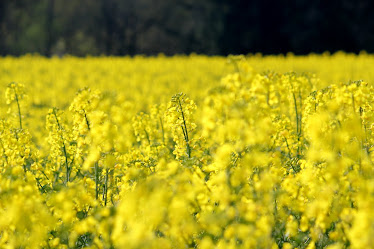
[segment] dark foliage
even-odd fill
[[[155,1],[147,0],[85,0],[75,1],[53,0],[0,0],[0,55],[12,54],[17,55],[34,52],[46,55],[62,55],[67,53],[81,56],[89,54],[126,55],[145,54],[150,55],[161,53],[169,55],[177,53],[234,54],[261,52],[265,54],[293,52],[297,54],[342,50],[356,53],[362,50],[374,53],[374,0],[333,0],[329,1],[291,0],[286,1],[272,0],[180,0],[176,1],[170,0]]]

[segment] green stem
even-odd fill
[[[95,162],[94,166],[95,180],[95,199],[98,200],[99,194],[99,185],[100,181],[99,176],[100,171],[99,167],[98,162]],[[91,128],[90,123],[87,116],[86,112],[83,108],[84,114],[84,115],[86,123],[88,130],[89,132]]]
[[[62,141],[63,147],[62,146],[65,159],[66,171],[66,180],[65,184],[67,185],[67,184],[70,180],[70,169],[69,169],[67,153],[65,144],[63,134],[62,136],[62,132],[60,135]],[[53,113],[55,117],[59,130],[62,131],[62,128],[58,120],[58,119],[55,108],[54,110],[53,108]]]
[[[184,115],[183,109],[179,98],[178,99],[178,103],[180,108],[183,121],[183,125],[182,128],[186,144],[186,151],[189,159],[190,157],[191,159],[191,149],[190,149],[188,133],[187,127]]]
[[[19,102],[18,94],[17,94],[15,89],[14,88],[15,98],[17,103],[19,118],[20,129],[22,129],[22,120],[21,111],[20,107]]]
[[[301,156],[302,152],[302,146],[301,148],[300,144],[302,133],[302,111],[301,111],[300,111],[299,116],[299,127],[298,144],[298,155]],[[300,110],[304,107],[301,106],[303,105],[301,93],[301,89],[299,89],[299,94]]]
[[[296,130],[298,143],[297,152],[297,158],[299,158],[300,150],[300,145],[299,147],[301,132],[301,127],[300,125],[301,121],[299,115],[295,93],[293,93],[293,97],[295,109],[296,121],[296,126],[297,124]]]
[[[286,143],[287,148],[289,152],[288,151],[288,156],[291,160],[291,150],[290,150],[288,142],[286,137],[284,137],[284,139]]]
[[[90,129],[90,124],[85,110],[82,111],[84,111],[84,115],[88,129],[89,131]]]
[[[147,132],[145,127],[143,127],[143,129],[147,139],[149,145],[151,145],[150,137],[149,136],[148,132]]]
[[[99,169],[98,162],[96,162],[94,167],[95,169],[95,197],[97,201],[99,194]]]
[[[293,93],[293,97],[295,109],[296,123],[297,124],[296,131],[298,135],[299,133],[299,117],[297,105],[297,101],[296,98],[295,93]]]
[[[165,143],[164,129],[162,119],[160,115],[159,120],[160,118],[160,122],[162,133],[162,139],[164,145]]]
[[[105,182],[105,189],[104,202],[105,206],[107,205],[107,201],[108,189],[108,181],[109,169],[106,169]]]
[[[355,101],[353,93],[351,94],[352,102],[353,111],[355,114]]]

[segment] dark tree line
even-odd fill
[[[89,54],[94,55],[106,54],[117,55],[153,54],[162,53],[169,55],[177,53],[234,54],[245,53],[286,53],[290,51],[299,54],[318,52],[343,50],[349,52],[358,52],[362,50],[374,53],[374,1],[370,0],[246,0],[119,0],[81,0],[77,1],[55,0],[0,0],[0,55],[12,54],[17,55],[34,52],[46,55],[74,54],[80,56]]]

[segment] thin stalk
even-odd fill
[[[288,151],[288,156],[291,160],[291,150],[290,150],[288,142],[286,137],[284,137],[284,139],[286,143],[287,148],[289,152]]]
[[[17,129],[12,130],[14,131],[14,135],[17,141],[19,141],[19,137],[18,134]],[[27,169],[25,164],[24,163],[23,167],[25,174],[27,170]],[[24,155],[20,154],[21,157],[24,157],[22,156]]]
[[[355,101],[353,93],[351,94],[352,102],[353,111],[355,114],[355,108],[356,110],[355,105]]]
[[[90,129],[90,124],[85,110],[82,111],[84,111],[84,115],[88,129],[89,131]]]
[[[291,163],[291,166],[295,173],[297,173],[298,172],[294,166],[292,161]]]
[[[178,103],[180,108],[183,121],[182,131],[183,129],[183,131],[186,144],[186,151],[189,159],[190,157],[191,159],[191,151],[189,143],[189,139],[188,134],[187,127],[182,106],[179,97],[178,99]]]
[[[360,105],[359,109],[360,115],[360,124],[362,124],[364,128],[364,138],[361,139],[361,147],[366,150],[367,154],[371,154],[369,152],[369,147],[367,145],[368,138],[367,137],[367,127],[362,117],[363,115],[364,110]],[[365,147],[364,145],[365,143]]]
[[[187,135],[186,131],[183,125],[181,125],[181,127],[185,140],[187,136]]]
[[[299,117],[297,105],[297,102],[295,94],[293,92],[293,97],[295,109],[296,123],[297,124],[296,131],[298,135],[299,133]]]
[[[160,123],[162,132],[162,136],[163,144],[165,144],[165,142],[164,129],[162,119],[160,115],[159,120],[160,118]]]
[[[38,178],[35,178],[36,181],[38,185],[40,190],[44,189],[43,188],[43,187],[40,182]],[[42,192],[45,193],[45,191]]]
[[[293,93],[294,104],[295,108],[296,122],[297,127],[296,128],[298,142],[297,157],[298,159],[299,157],[300,151],[299,142],[300,144],[301,129],[300,125],[301,121],[299,115],[295,93]]]
[[[270,102],[269,104],[270,96],[270,92],[269,87],[267,88],[266,101],[268,106],[270,107]]]
[[[106,169],[105,182],[105,189],[104,202],[105,207],[107,204],[108,188],[108,181],[109,173],[109,169]]]
[[[43,170],[39,171],[45,176],[48,181],[49,181],[49,177],[47,176]]]
[[[99,169],[98,162],[96,162],[94,167],[95,171],[95,197],[97,201],[99,194]]]
[[[299,114],[299,127],[298,144],[298,155],[301,155],[302,149],[301,145],[300,147],[300,142],[302,134],[302,111]],[[300,110],[302,110],[302,101],[301,91],[299,88],[299,98],[300,106]]]
[[[18,94],[17,94],[15,89],[13,89],[15,94],[15,98],[17,103],[19,118],[20,129],[22,129],[22,120],[21,111],[19,103]]]
[[[143,129],[147,139],[149,145],[151,145],[150,137],[149,136],[148,131],[147,133],[145,126]]]
[[[19,140],[18,134],[16,129],[14,129],[14,134],[17,141]]]
[[[59,171],[54,171],[54,178],[53,185],[55,185],[58,181],[59,175]]]
[[[62,146],[65,159],[66,171],[66,180],[65,184],[67,185],[67,184],[70,180],[70,169],[69,169],[67,153],[65,144],[64,139],[62,133],[60,135],[62,141],[63,147]],[[62,131],[62,128],[58,120],[57,115],[55,109],[53,109],[53,113],[55,117],[59,130]]]
[[[99,167],[98,162],[95,162],[94,166],[95,180],[95,199],[97,200],[99,196]],[[91,128],[85,109],[84,111],[84,115],[86,123],[89,132]]]

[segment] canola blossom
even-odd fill
[[[0,58],[0,93],[3,97],[0,106],[0,248],[286,248],[313,249],[374,248],[374,87],[374,72],[370,66],[374,64],[374,56],[363,53],[359,55],[338,53],[306,56],[231,56],[227,58],[200,56],[149,57],[47,58],[30,55],[18,58],[8,57]]]

